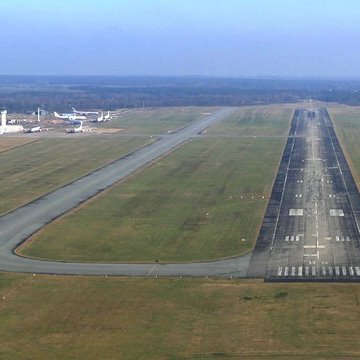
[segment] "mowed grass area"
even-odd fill
[[[48,138],[27,144],[0,154],[0,214],[22,205],[83,175],[142,146],[150,141],[150,139],[140,138],[122,138],[114,136],[93,136],[89,137],[63,138]]]
[[[36,139],[28,137],[9,137],[2,135],[0,141],[0,153],[21,146],[25,145],[34,141],[36,141]]]
[[[0,332],[1,343],[0,358],[5,359],[151,359],[293,359],[349,359],[360,357],[360,346],[358,331],[360,312],[360,288],[358,284],[304,283],[267,284],[260,281],[231,280],[109,278],[15,275],[1,274],[0,279]]]
[[[223,121],[208,129],[207,134],[212,135],[248,136],[287,136],[289,131],[290,122],[292,118],[294,111],[299,105],[297,104],[288,104],[286,105],[256,106],[247,106],[237,108],[236,112]]]
[[[33,237],[31,242],[21,249],[21,253],[33,257],[77,261],[176,261],[212,259],[240,254],[251,250],[255,242],[282,153],[285,139],[279,138],[267,138],[211,139],[201,138],[188,143],[135,176],[116,186],[95,200],[45,228]]]
[[[335,129],[343,150],[347,158],[347,160],[352,170],[353,175],[359,187],[360,185],[360,114],[360,107],[354,107],[343,105],[333,105],[328,107],[328,110],[334,122]]]
[[[169,108],[148,108],[132,110],[120,115],[110,122],[102,123],[100,127],[115,128],[119,128],[124,129],[123,134],[128,134],[151,135],[162,134],[187,126],[194,121],[205,117],[219,109],[216,107],[171,107]]]

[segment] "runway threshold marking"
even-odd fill
[[[349,272],[350,276],[354,276],[354,271],[352,266],[349,267]]]
[[[317,273],[321,277],[331,276],[344,277],[360,277],[360,266],[348,266],[344,265],[328,266],[322,266],[318,268],[314,266],[284,266],[286,267],[278,266],[277,277],[293,277],[291,278],[299,277],[317,277]]]

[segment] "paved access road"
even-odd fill
[[[342,281],[360,280],[360,238],[359,233],[360,198],[359,193],[334,131],[333,125],[326,109],[297,110],[296,111],[279,170],[248,273],[249,276],[264,276],[267,281]]]
[[[71,263],[35,260],[20,257],[14,254],[13,250],[22,242],[45,225],[110,186],[192,138],[210,126],[227,117],[233,110],[229,108],[225,108],[172,134],[161,137],[158,141],[116,161],[102,168],[32,202],[0,218],[0,271],[27,272],[36,273],[90,275],[179,276],[245,276],[250,259],[250,255],[240,258],[218,261],[183,264],[103,264]]]

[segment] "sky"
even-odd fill
[[[55,0],[0,0],[0,12],[2,19],[0,26],[0,74],[11,75],[168,75],[184,76],[195,75],[238,77],[270,76],[283,77],[360,77],[360,0]]]

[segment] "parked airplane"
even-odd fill
[[[92,111],[79,111],[74,108],[72,108],[74,114],[85,115],[98,115],[99,113],[100,112]]]
[[[33,127],[29,129],[26,129],[25,131],[26,133],[30,133],[41,132],[41,130],[40,126],[35,126],[37,127]]]
[[[83,132],[83,124],[81,120],[80,122],[80,126],[76,128],[67,129],[66,132],[69,133],[76,133]]]
[[[104,116],[104,121],[110,121],[110,112],[108,111],[107,115]]]
[[[108,110],[107,116],[106,114],[105,117],[103,112],[102,112],[100,117],[99,117],[96,119],[91,120],[91,122],[102,122],[109,121],[111,120],[110,113]]]
[[[60,119],[73,121],[76,120],[86,120],[86,116],[76,115],[76,113],[65,113],[61,114],[61,115],[56,112],[54,112],[54,115],[55,117]]]

